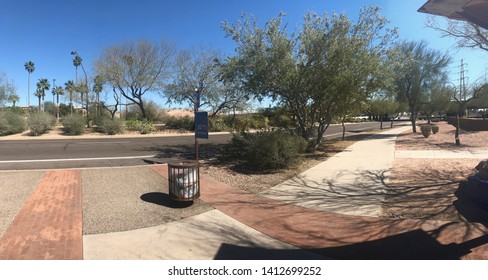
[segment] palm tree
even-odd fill
[[[73,102],[72,104],[73,96],[73,92],[76,89],[75,84],[72,80],[68,80],[65,84],[65,90],[67,90],[69,92],[70,96],[69,98],[70,100],[69,104],[70,108],[70,112],[72,115],[73,109]]]
[[[59,123],[59,95],[64,95],[64,90],[62,86],[56,86],[53,90],[53,95],[56,95],[56,99],[57,115],[57,120]]]
[[[100,102],[99,97],[100,93],[103,89],[103,80],[101,76],[100,75],[96,75],[94,79],[93,91],[96,93],[97,110],[96,111],[97,116],[101,115],[100,114],[100,105],[99,107]]]
[[[82,62],[82,58],[79,56],[77,54],[73,60],[73,64],[75,67],[76,71],[75,73],[76,83],[78,83],[78,72],[77,70],[79,66],[80,66]],[[81,103],[83,107],[83,98],[81,95]]]
[[[37,97],[38,97],[39,101],[39,111],[41,111],[41,98],[43,98],[44,94],[42,90],[39,87],[35,90],[37,91],[33,94]]]
[[[44,79],[43,78],[39,79],[39,80],[37,84],[36,84],[38,89],[42,91],[42,111],[44,111],[44,101],[45,91],[50,89],[50,85],[48,79]]]
[[[28,107],[30,111],[30,74],[35,71],[35,66],[33,62],[31,61],[27,61],[24,66],[28,73]]]
[[[16,103],[17,102],[21,99],[20,98],[17,94],[13,93],[9,95],[8,100],[9,102],[13,103],[13,107],[15,107]]]

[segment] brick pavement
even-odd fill
[[[57,170],[55,171],[47,171],[8,228],[0,240],[0,259],[31,260],[46,260],[50,259],[59,260],[71,260],[82,259],[82,215],[81,170]]]
[[[353,216],[321,211],[316,211],[270,199],[246,192],[209,178],[201,177],[201,194],[200,199],[233,218],[263,233],[287,243],[329,257],[340,259],[488,259],[488,230],[482,225],[474,223],[463,223],[422,220],[396,220],[371,217]],[[167,165],[157,165],[150,167],[157,173],[167,179]]]

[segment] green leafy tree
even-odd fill
[[[380,15],[378,7],[367,7],[362,9],[356,22],[351,21],[345,14],[319,15],[312,13],[305,14],[301,29],[289,33],[286,26],[282,27],[283,15],[269,21],[264,28],[259,27],[255,19],[244,17],[234,25],[222,24],[226,34],[237,43],[237,55],[226,60],[223,78],[228,81],[242,81],[245,92],[254,92],[261,98],[270,97],[288,108],[297,122],[300,135],[307,140],[312,139],[309,143],[309,149],[315,149],[320,143],[326,130],[334,118],[342,116],[344,111],[349,110],[352,101],[365,100],[371,93],[384,86],[389,68],[385,61],[390,45],[396,37],[396,31],[387,28],[388,21]]]
[[[399,107],[399,104],[394,100],[388,97],[378,97],[380,98],[375,98],[371,100],[370,101],[370,110],[371,114],[379,117],[380,123],[380,129],[383,129],[383,121],[385,116],[387,115],[390,117],[396,113]]]
[[[223,112],[228,112],[234,110],[242,110],[246,107],[247,95],[233,83],[223,83],[220,79],[220,72],[221,66],[219,62],[222,59],[218,52],[212,49],[203,47],[198,49],[180,51],[176,59],[175,68],[176,69],[173,82],[166,86],[164,90],[164,94],[169,103],[188,104],[190,108],[195,109],[196,105],[196,90],[200,94],[200,98],[198,108],[207,108],[211,110],[211,116],[216,116]]]
[[[13,94],[15,94],[15,87],[13,83],[14,82],[9,81],[7,76],[4,72],[0,72],[0,106],[4,106],[5,102],[9,101],[9,97]]]
[[[30,88],[30,77],[31,73],[33,73],[35,69],[35,64],[31,61],[29,61],[24,64],[25,69],[28,73],[28,95],[27,93],[28,99],[28,107],[30,110],[30,93],[31,95]]]
[[[428,98],[428,102],[424,105],[423,109],[428,118],[428,122],[430,125],[432,115],[436,114],[439,115],[446,113],[449,107],[453,93],[449,87],[445,85],[435,85],[431,90]]]
[[[135,104],[139,107],[144,118],[146,118],[146,112],[144,107],[143,98],[147,92],[158,92],[163,88],[165,81],[169,76],[174,56],[174,46],[165,42],[158,44],[147,41],[140,41],[138,42],[132,42],[105,49],[102,54],[95,63],[96,74],[101,76],[103,80],[107,82],[116,93],[125,97],[131,102]]]
[[[412,131],[416,134],[416,120],[424,105],[428,103],[429,99],[429,95],[432,89],[439,84],[445,84],[447,77],[447,67],[451,61],[449,56],[433,49],[429,49],[425,41],[415,42],[417,41],[403,41],[398,45],[396,55],[395,71],[394,75],[395,83],[394,91],[397,95],[397,101],[407,103],[409,109],[412,126]]]

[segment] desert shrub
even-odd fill
[[[275,131],[273,132],[263,132],[256,134],[255,138],[252,140],[246,153],[246,159],[251,169],[256,170],[273,170],[287,168],[296,163],[300,158],[300,153],[304,152],[307,146],[307,142],[301,137],[281,131]]]
[[[431,126],[432,130],[433,135],[434,134],[438,133],[439,129],[439,126],[437,125],[433,125]]]
[[[181,130],[193,130],[194,128],[194,121],[192,117],[186,116],[182,117],[168,116],[165,121],[165,125],[170,128]]]
[[[242,132],[241,133],[235,134],[233,136],[229,143],[225,145],[223,149],[223,153],[224,157],[231,159],[243,159],[246,157],[248,149],[251,143],[257,134]]]
[[[432,130],[431,125],[421,125],[420,128],[422,135],[426,138],[428,138],[430,135]]]
[[[7,111],[0,111],[0,136],[14,134],[19,133],[25,130],[26,126],[25,120],[24,119],[22,115],[13,111]]]
[[[110,135],[113,135],[117,134],[122,133],[124,129],[124,125],[123,121],[119,119],[103,118],[102,118],[99,125],[98,126],[98,130],[103,133]]]
[[[127,129],[131,131],[137,131],[141,133],[142,134],[148,134],[155,131],[156,130],[154,124],[151,122],[146,120],[142,121],[138,120],[127,120],[125,123]]]
[[[78,114],[71,114],[73,115],[68,115],[64,117],[62,121],[63,129],[64,133],[68,135],[81,135],[84,133],[85,127],[85,118],[82,116]]]
[[[227,124],[224,119],[220,118],[210,118],[208,119],[209,123],[209,131],[211,132],[215,132],[228,131],[233,130]]]
[[[28,122],[28,125],[30,130],[30,134],[34,136],[38,136],[46,132],[51,129],[54,125],[56,121],[56,120],[51,114],[44,112],[35,112],[30,115]]]

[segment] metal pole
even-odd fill
[[[194,124],[195,142],[195,160],[198,161],[198,153],[199,155],[198,148],[198,140],[196,132],[196,122],[195,124],[196,118],[196,113],[198,112],[199,102],[199,91],[196,87],[195,91],[194,108]]]

